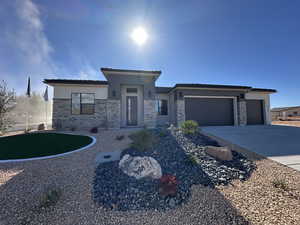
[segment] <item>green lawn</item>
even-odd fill
[[[90,137],[86,136],[77,135],[73,135],[54,133],[33,133],[29,134],[18,135],[5,137],[0,138],[0,160],[17,159],[21,159],[37,157],[47,156],[59,154],[75,150],[85,146],[89,144],[93,141]]]

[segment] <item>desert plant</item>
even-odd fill
[[[38,125],[37,130],[41,131],[44,130],[45,130],[45,125],[42,123]]]
[[[90,129],[90,132],[93,133],[98,133],[98,128],[96,127],[94,127]]]
[[[117,135],[116,138],[116,140],[120,141],[124,139],[126,137],[123,135]]]
[[[198,123],[196,121],[192,120],[186,120],[188,121],[184,121],[181,125],[181,129],[183,133],[189,135],[193,135],[198,132]]]
[[[159,189],[159,193],[164,196],[175,196],[177,192],[177,188],[178,182],[175,176],[167,174],[165,175],[164,175],[160,178]]]
[[[159,137],[166,137],[168,135],[167,131],[163,129],[164,130],[160,130],[158,134]]]
[[[281,179],[277,179],[273,181],[272,180],[272,185],[276,188],[281,189],[285,191],[288,191],[289,190],[288,185],[289,184],[285,183],[287,182]]]
[[[60,189],[58,188],[52,188],[47,190],[42,194],[41,198],[39,208],[47,208],[51,206],[53,206],[58,202],[60,198],[62,193]]]
[[[32,131],[32,128],[28,128],[24,130],[25,135],[26,134],[31,132],[29,131]]]
[[[131,147],[141,151],[145,151],[153,147],[153,146],[156,142],[156,138],[155,137],[149,130],[145,129],[138,131],[128,136],[132,140]]]
[[[198,164],[198,160],[197,157],[196,157],[193,155],[188,155],[188,161],[193,164]]]

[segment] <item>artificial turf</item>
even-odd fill
[[[21,159],[38,157],[54,155],[72,151],[78,149],[87,145],[92,142],[92,138],[85,136],[54,133],[30,133],[26,134],[4,137],[0,138],[0,160],[17,159]]]

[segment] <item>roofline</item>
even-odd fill
[[[251,91],[256,92],[264,92],[271,93],[275,93],[278,91],[274,89],[257,88],[251,88]]]
[[[190,89],[214,89],[233,90],[241,90],[249,92],[263,92],[270,93],[274,93],[278,92],[274,89],[255,88],[253,88],[249,86],[228,85],[224,85],[206,84],[184,84],[178,83],[180,84],[176,84],[170,91],[174,90],[175,89],[185,89],[183,88]]]
[[[137,73],[156,75],[160,75],[161,73],[160,69],[159,71],[142,70],[133,70],[121,69],[105,68],[100,68],[100,69],[104,74],[104,72],[108,72],[125,73]]]
[[[248,86],[244,86],[228,85],[224,85],[206,84],[184,84],[178,83],[180,84],[176,84],[170,91],[170,92],[176,89],[218,89],[235,90],[249,90],[252,88]]]
[[[108,83],[107,81],[95,80],[83,80],[65,79],[44,79],[43,83],[50,85],[55,84],[68,84],[72,85],[73,84],[90,85],[108,85]]]

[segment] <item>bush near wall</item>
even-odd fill
[[[156,141],[156,139],[154,135],[148,130],[146,129],[142,129],[144,130],[138,131],[128,136],[132,140],[131,147],[141,151],[145,151],[151,148],[152,148]]]
[[[199,126],[197,122],[193,120],[188,120],[184,122],[183,122],[181,126],[181,130],[182,130],[184,134],[191,135],[192,135],[198,132],[199,128],[197,127]]]

